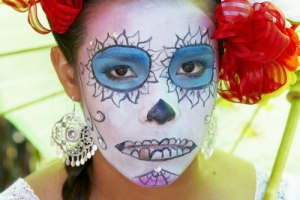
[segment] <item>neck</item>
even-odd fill
[[[99,198],[104,199],[116,199],[121,196],[128,197],[123,199],[147,199],[152,200],[165,199],[169,198],[176,199],[189,199],[187,195],[195,196],[195,190],[200,192],[205,184],[209,174],[207,170],[201,170],[210,168],[204,167],[210,162],[202,159],[202,155],[196,157],[186,170],[179,177],[176,181],[168,186],[159,188],[147,188],[141,187],[133,183],[121,174],[109,163],[105,159],[99,151],[94,156],[93,160],[93,164],[90,172],[91,176],[92,186],[91,197]]]

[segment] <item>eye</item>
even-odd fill
[[[200,75],[204,72],[205,68],[199,61],[188,61],[190,62],[183,63],[181,67],[179,69],[176,74],[179,75],[184,75],[196,77]]]
[[[112,70],[108,72],[108,76],[112,77],[110,78],[120,79],[124,79],[137,77],[137,75],[129,66],[123,65],[118,65],[120,66],[116,66],[115,69]]]
[[[96,53],[92,60],[92,70],[95,78],[99,84],[114,91],[121,92],[125,92],[132,91],[136,89],[141,87],[146,82],[148,77],[150,73],[151,63],[151,59],[149,54],[143,50],[135,47],[111,46]]]
[[[181,88],[188,89],[199,89],[207,87],[211,83],[213,76],[214,56],[214,52],[211,46],[207,45],[197,45],[195,46],[188,46],[182,47],[176,51],[174,53],[169,65],[168,73],[171,80],[175,85]]]

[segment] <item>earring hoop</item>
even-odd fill
[[[56,154],[64,161],[66,165],[70,165],[73,167],[82,165],[95,154],[97,147],[94,143],[93,139],[85,122],[82,116],[76,113],[75,112],[75,107],[74,96],[72,96],[73,108],[73,112],[67,114],[62,117],[62,119],[55,123],[52,129],[51,141],[51,145],[56,147]]]

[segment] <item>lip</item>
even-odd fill
[[[151,161],[164,161],[172,159],[183,156],[193,151],[197,146],[192,140],[184,139],[166,138],[160,141],[154,140],[145,140],[142,142],[137,141],[135,142],[129,141],[125,141],[114,146],[122,153],[140,160]]]

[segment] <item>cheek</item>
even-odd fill
[[[112,97],[104,99],[105,94],[95,95],[95,90],[97,93],[97,85],[88,85],[91,81],[90,75],[88,75],[88,69],[82,74],[80,75],[80,79],[82,100],[82,104],[86,118],[95,138],[100,137],[102,141],[108,144],[116,144],[116,141],[121,138],[119,134],[126,132],[127,136],[131,134],[127,129],[127,127],[135,128],[138,121],[138,110],[140,109],[139,105],[134,104],[129,101],[122,101],[122,104],[119,108],[114,102]],[[117,96],[117,93],[111,93],[111,95]]]
[[[211,98],[210,101],[206,102],[205,106],[199,105],[196,106],[191,109],[191,105],[188,101],[180,103],[178,106],[181,113],[181,118],[180,122],[183,128],[182,129],[182,133],[186,134],[187,135],[194,135],[192,136],[198,139],[197,141],[201,140],[205,134],[207,129],[207,122],[206,118],[212,115],[212,112],[214,105],[215,98]]]

